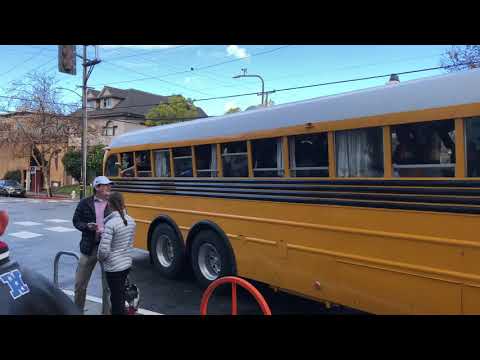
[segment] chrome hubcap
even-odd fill
[[[216,280],[219,276],[221,272],[221,263],[220,256],[216,248],[211,243],[205,243],[200,246],[198,257],[198,261],[199,267],[201,272],[204,277],[211,281]]]
[[[173,245],[171,240],[168,236],[164,235],[161,235],[158,239],[156,246],[156,249],[157,257],[161,265],[165,267],[168,267],[172,265],[174,258],[174,254]]]

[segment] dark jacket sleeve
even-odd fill
[[[30,292],[28,295],[26,306],[17,308],[18,314],[22,315],[29,314],[58,315],[81,315],[81,312],[69,297],[43,276],[27,268],[28,269],[22,268],[23,277],[24,277],[30,288]]]
[[[86,209],[87,204],[86,204],[85,200],[81,200],[77,206],[72,221],[75,228],[82,232],[88,231],[92,231],[87,228],[87,222],[84,218],[84,214],[86,211],[85,207]]]

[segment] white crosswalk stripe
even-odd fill
[[[34,222],[30,221],[21,221],[19,222],[14,222],[14,224],[24,226],[32,226],[41,225],[41,223]]]
[[[44,229],[47,230],[55,232],[70,232],[77,231],[77,230],[73,228],[69,228],[60,226],[56,227],[52,227],[46,228]]]
[[[26,231],[20,231],[22,232],[11,233],[7,235],[19,238],[26,239],[42,236],[43,236],[42,234],[34,233]]]

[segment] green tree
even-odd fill
[[[200,116],[198,108],[193,105],[191,99],[186,99],[180,95],[172,95],[174,96],[169,96],[167,102],[158,105],[154,107],[147,113],[145,125],[152,126],[168,124],[173,122],[186,121]]]
[[[225,114],[229,114],[239,112],[242,110],[238,107],[232,107],[234,108],[230,108]]]
[[[80,151],[79,151],[71,149],[67,151],[62,159],[62,162],[66,171],[68,175],[72,176],[76,181],[80,182],[81,180],[81,155]]]
[[[97,145],[91,148],[90,148],[88,153],[87,160],[87,171],[88,177],[87,175],[88,182],[92,182],[96,176],[102,175],[103,171],[102,166],[103,168],[103,163],[104,151],[105,145]]]
[[[102,174],[102,170],[104,151],[104,145],[97,145],[89,149],[87,157],[87,182],[89,183],[93,181],[94,177],[98,176]],[[65,168],[66,172],[79,182],[81,181],[81,152],[78,150],[70,149],[64,156],[62,160]]]

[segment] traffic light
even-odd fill
[[[58,45],[58,68],[60,72],[73,75],[76,75],[76,45]]]

